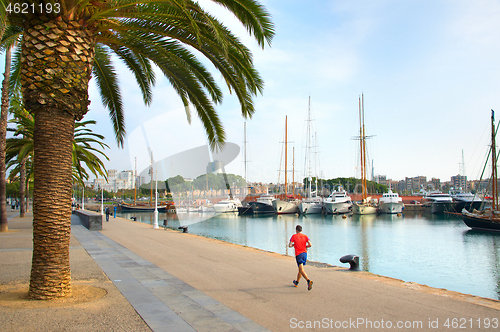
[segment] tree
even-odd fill
[[[96,124],[94,120],[88,121],[79,121],[75,123],[75,128],[72,152],[72,164],[73,182],[84,186],[84,181],[89,180],[89,175],[85,167],[95,176],[107,177],[107,173],[103,161],[99,158],[103,156],[106,160],[110,160],[102,150],[110,147],[103,142],[104,136],[93,132],[86,126]],[[7,139],[6,160],[8,168],[12,168],[9,176],[11,179],[20,174],[23,160],[27,161],[27,165],[28,179],[33,173],[32,164],[34,148],[34,143],[33,139],[35,123],[31,115],[21,107],[11,109],[14,117],[10,122],[16,124],[16,128],[9,128],[8,130],[14,132],[14,137]],[[93,147],[92,142],[99,147],[100,148]],[[23,183],[21,180],[21,187]]]
[[[211,149],[223,148],[225,133],[214,106],[222,101],[222,92],[210,73],[194,54],[192,48],[211,62],[240,102],[242,115],[249,118],[254,112],[253,97],[263,90],[263,82],[253,65],[252,54],[228,28],[191,0],[154,1],[150,0],[119,0],[91,1],[87,0],[45,1],[32,0],[14,1],[1,0],[9,23],[23,28],[21,81],[24,105],[34,116],[34,186],[33,253],[29,297],[35,299],[48,299],[72,294],[69,261],[70,217],[71,211],[72,145],[75,120],[81,120],[89,109],[88,84],[92,73],[95,77],[104,105],[108,108],[118,144],[122,147],[125,135],[123,108],[116,74],[110,61],[113,54],[125,63],[135,76],[146,104],[152,101],[151,87],[155,84],[154,64],[160,69],[182,100],[189,121],[191,104],[205,127]],[[274,30],[269,14],[256,0],[212,0],[234,14],[261,46],[271,42]],[[34,5],[28,13],[8,10],[22,4]]]
[[[2,37],[0,46],[2,51],[5,51],[5,66],[4,79],[2,83],[0,122],[0,231],[8,231],[8,224],[6,210],[6,165],[5,160],[6,138],[7,118],[9,105],[11,66],[12,49],[19,40],[21,29],[13,26],[6,26],[4,21],[3,2],[0,6],[0,20]],[[23,215],[23,206],[21,206],[21,215]]]

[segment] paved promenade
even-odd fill
[[[75,289],[82,284],[105,289],[107,294],[98,300],[59,307],[46,305],[13,309],[0,300],[1,331],[259,331],[333,330],[344,331],[379,331],[383,330],[440,331],[464,330],[471,331],[500,331],[500,302],[432,288],[360,272],[353,272],[320,264],[307,264],[306,271],[315,284],[313,290],[308,291],[304,281],[296,288],[291,285],[297,270],[294,258],[170,230],[154,230],[150,225],[119,218],[104,223],[102,232],[89,231],[77,223],[77,217],[72,228],[70,249],[73,284]],[[28,284],[31,258],[31,218],[12,217],[9,221],[9,233],[0,233],[0,295],[15,285]]]

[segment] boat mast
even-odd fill
[[[493,196],[492,210],[494,211],[498,210],[498,201],[497,197],[498,193],[497,174],[497,165],[496,150],[495,135],[494,114],[494,110],[490,110],[492,111],[491,119],[492,133],[492,143],[491,147],[492,155],[492,198]]]
[[[311,98],[309,97],[308,117],[307,138],[306,154],[306,158],[308,158],[308,190],[307,197],[310,198],[311,196],[311,183],[312,179],[311,174],[311,151],[310,153],[311,145],[311,121],[310,108],[310,104]]]
[[[363,177],[364,172],[363,165],[364,167],[363,148],[363,133],[362,128],[363,126],[361,108],[361,98],[359,98],[358,101],[359,116],[360,122],[360,132],[359,136],[360,144],[360,159],[361,175],[362,195],[362,197],[363,201],[366,197],[365,198],[365,193]]]
[[[294,175],[294,169],[295,171],[294,164],[295,159],[294,146],[293,148],[293,155],[292,172],[292,195],[295,196],[295,192]]]
[[[245,184],[247,180],[247,149],[246,142],[247,144],[246,137],[246,122],[244,122],[244,151],[245,149],[244,156],[244,168]]]
[[[366,199],[367,197],[367,189],[366,170],[366,138],[365,133],[364,112],[364,96],[362,93],[362,136],[363,156],[363,198]]]
[[[151,182],[150,186],[151,188],[150,195],[150,206],[152,206],[152,202],[153,184],[153,153],[151,150],[151,158],[150,175]]]
[[[285,172],[285,194],[286,196],[288,192],[287,177],[287,117],[286,115],[285,122]]]
[[[137,157],[135,157],[135,162],[134,179],[134,204],[136,204],[136,197],[137,181]]]

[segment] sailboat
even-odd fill
[[[491,143],[490,152],[492,163],[492,172],[490,180],[491,186],[491,207],[485,209],[481,211],[473,210],[473,212],[469,212],[464,208],[462,211],[463,222],[469,227],[473,229],[491,231],[500,231],[500,213],[498,203],[498,187],[497,164],[496,141],[495,137],[496,135],[496,131],[494,121],[494,111],[491,109]]]
[[[362,215],[371,214],[376,214],[378,209],[378,208],[367,194],[366,164],[366,139],[364,121],[364,98],[363,93],[359,101],[360,130],[360,137],[359,135],[360,145],[361,169],[362,201],[353,203],[352,210],[354,214]]]
[[[285,143],[284,141],[285,147],[285,191],[286,199],[277,199],[272,201],[272,205],[275,210],[277,214],[294,214],[299,212],[298,207],[300,201],[292,196],[288,196],[287,169],[287,116],[285,119]]]
[[[316,180],[316,189],[313,193],[312,189],[311,154],[311,117],[310,102],[311,100],[309,96],[308,121],[307,132],[306,155],[306,166],[309,162],[308,171],[308,177],[307,196],[299,205],[299,210],[301,214],[321,214],[323,211],[323,200],[321,196],[317,196],[317,177]]]

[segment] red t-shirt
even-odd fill
[[[293,242],[296,256],[307,251],[306,245],[309,240],[308,236],[304,234],[300,233],[296,233],[291,237],[290,242]]]

